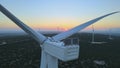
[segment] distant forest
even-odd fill
[[[120,37],[118,36],[112,36],[113,39],[112,40],[108,39],[108,35],[96,34],[95,35],[95,41],[99,42],[103,41],[107,43],[101,44],[91,44],[91,40],[92,34],[90,33],[77,33],[79,34],[75,34],[72,36],[68,38],[77,38],[79,39],[79,43],[80,49],[79,57],[78,59],[66,62],[59,60],[59,68],[120,68]],[[33,39],[29,36],[28,35],[24,36],[20,36],[10,37],[0,38],[0,44],[2,44],[2,42],[6,42],[6,44],[2,45],[0,45],[0,68],[39,68],[40,64],[41,50],[39,44]],[[106,64],[101,65],[94,63],[94,61],[101,61],[105,63]],[[52,36],[56,34],[54,34],[46,34],[46,36]]]

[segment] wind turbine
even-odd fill
[[[41,63],[40,68],[58,68],[58,59],[65,61],[74,60],[72,59],[77,59],[79,54],[79,46],[65,46],[64,42],[60,41],[64,39],[65,39],[81,30],[94,23],[103,18],[113,14],[117,13],[119,12],[115,12],[104,15],[95,19],[89,21],[81,25],[78,25],[78,26],[71,29],[65,32],[59,34],[52,37],[46,37],[42,34],[35,31],[28,26],[26,25],[11,13],[5,8],[1,5],[0,6],[0,11],[10,19],[17,25],[21,28],[31,36],[39,43],[42,50]]]
[[[95,32],[94,25],[92,25],[92,40],[91,44],[102,44],[107,42],[96,42],[95,39]]]
[[[108,38],[109,40],[113,40],[112,36],[110,35],[112,35],[111,32],[112,34],[111,29],[109,29],[108,35],[109,37]]]
[[[92,42],[91,43],[95,42],[94,41],[94,26],[92,24]]]

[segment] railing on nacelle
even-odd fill
[[[66,46],[77,45],[79,45],[79,38],[68,38],[62,41],[64,42]]]

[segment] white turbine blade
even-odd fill
[[[40,43],[42,43],[46,38],[46,37],[39,33],[35,31],[28,26],[26,25],[22,22],[16,17],[5,8],[0,4],[0,11],[4,14],[16,24],[26,32],[30,35],[37,41]]]
[[[94,23],[103,18],[113,14],[117,13],[119,12],[112,12],[114,13],[110,13],[103,16],[97,18],[89,21],[85,23],[83,23],[83,24],[73,28],[65,32],[59,34],[52,37],[55,41],[59,41],[64,39],[72,35],[81,30]]]

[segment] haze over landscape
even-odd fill
[[[21,20],[26,24],[35,29],[43,31],[47,31],[52,30],[57,31],[55,30],[65,31],[71,28],[88,21],[95,18],[111,12],[118,11],[120,11],[120,7],[119,9],[120,4],[120,0],[99,0],[101,1],[95,0],[35,0],[37,1],[29,0],[19,0],[21,1],[15,0],[1,0],[0,3],[1,4],[7,8],[10,11],[17,17]],[[117,30],[117,32],[118,32],[120,28],[120,14],[116,14],[114,15],[101,20],[94,24],[94,28],[97,30],[104,30],[103,32],[106,30],[110,29],[114,29],[113,33],[114,32]],[[5,32],[19,31],[20,28],[17,26],[10,20],[4,15],[0,12],[0,32],[7,31]],[[87,31],[91,30],[91,26],[90,26],[85,29],[82,31]]]

